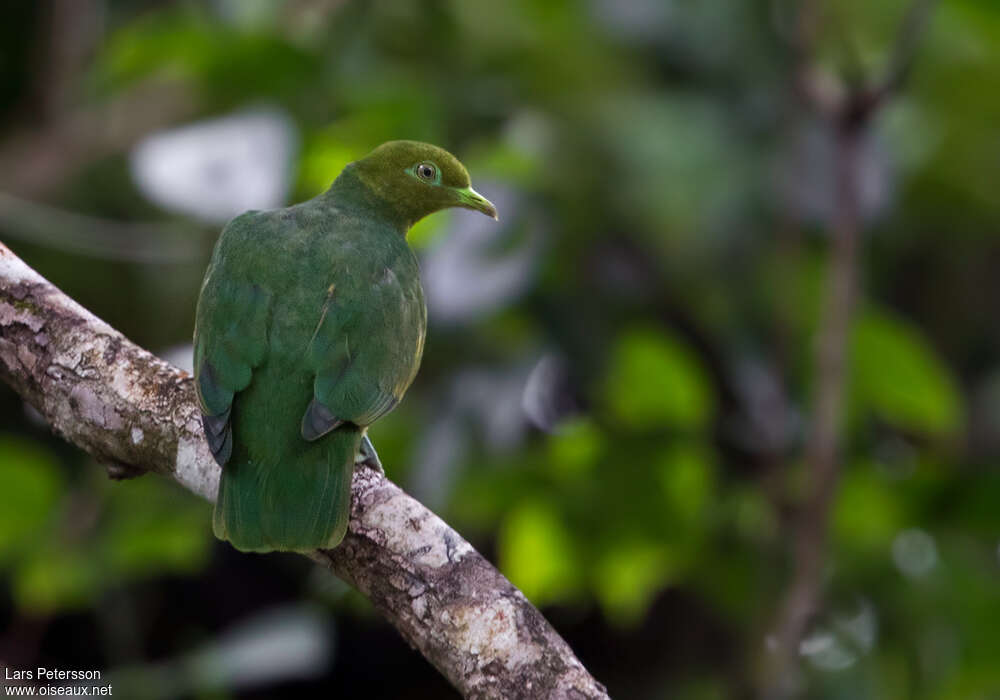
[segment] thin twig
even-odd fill
[[[859,222],[857,180],[859,132],[852,128],[838,132],[837,165],[837,218],[832,231],[832,248],[825,302],[816,350],[816,374],[812,415],[812,430],[806,447],[805,460],[810,472],[809,492],[802,507],[795,532],[793,577],[779,615],[774,647],[775,659],[768,683],[774,684],[769,693],[782,698],[791,688],[790,671],[794,668],[800,642],[821,595],[829,517],[839,475],[838,436],[846,370],[845,355],[855,291]]]
[[[914,0],[902,20],[897,35],[897,40],[894,45],[883,75],[868,91],[869,95],[867,100],[875,107],[903,88],[915,60],[920,39],[927,30],[932,12],[938,0]]]
[[[12,130],[0,144],[0,189],[23,197],[39,198],[63,184],[85,166],[99,159],[131,147],[138,140],[151,132],[174,124],[193,115],[196,110],[196,99],[188,86],[156,79],[150,79],[111,99],[61,114],[56,120],[40,125],[27,126]]]
[[[205,249],[195,227],[171,223],[119,221],[81,214],[0,192],[0,225],[7,236],[64,252],[73,253],[93,258],[145,264],[175,264],[197,261],[205,255]]]
[[[860,225],[860,144],[876,113],[902,85],[914,57],[919,36],[926,28],[934,0],[914,0],[902,23],[884,78],[872,89],[861,87],[839,96],[828,88],[816,88],[818,72],[812,65],[812,56],[803,53],[795,74],[796,82],[808,81],[798,89],[818,113],[831,118],[836,140],[835,219],[831,228],[831,253],[824,306],[817,338],[811,430],[804,455],[810,479],[796,522],[793,547],[794,565],[792,579],[779,610],[764,680],[764,696],[783,698],[793,693],[797,684],[794,673],[802,637],[821,603],[830,515],[839,478],[838,437],[847,369],[846,354],[856,290]],[[805,0],[802,13],[814,13],[814,0]],[[810,34],[809,46],[816,40]]]

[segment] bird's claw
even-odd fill
[[[365,435],[362,440],[360,448],[355,458],[355,468],[361,466],[365,466],[378,472],[381,476],[385,476],[384,470],[376,451],[367,435]]]

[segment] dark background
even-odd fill
[[[421,257],[431,323],[422,370],[403,404],[370,431],[389,474],[467,537],[539,606],[615,698],[748,698],[766,684],[770,637],[791,576],[795,513],[810,482],[803,448],[812,426],[816,338],[837,208],[835,130],[795,90],[801,64],[797,3],[658,0],[348,2],[50,0],[4,3],[0,12],[0,239],[58,286],[141,345],[188,367],[194,306],[206,260],[223,221],[239,211],[298,202],[325,189],[344,165],[392,137],[428,140],[455,152],[500,211],[500,225],[466,211],[434,215],[410,235]],[[821,7],[808,63],[849,90],[882,73],[911,34],[913,65],[859,138],[860,264],[841,437],[841,471],[821,576],[827,595],[806,628],[790,687],[814,698],[987,698],[1000,696],[1000,331],[996,303],[1000,286],[1000,6],[991,0],[946,0],[933,9],[924,33],[906,23],[908,2],[850,0]],[[449,697],[455,691],[356,594],[300,557],[241,555],[210,537],[210,506],[159,477],[110,484],[100,466],[54,437],[9,389],[0,390],[0,666],[103,669],[120,697]]]

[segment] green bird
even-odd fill
[[[495,206],[471,188],[467,170],[453,155],[435,146],[410,140],[384,143],[360,161],[348,164],[324,194],[285,209],[246,212],[227,223],[216,245],[199,295],[194,336],[195,380],[207,442],[222,472],[213,519],[214,534],[242,551],[300,551],[335,547],[344,537],[348,523],[351,479],[356,460],[382,469],[365,431],[398,404],[417,373],[425,341],[426,312],[417,259],[405,240],[408,229],[422,217],[450,207],[468,207],[497,219]]]

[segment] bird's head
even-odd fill
[[[398,216],[409,225],[432,213],[451,207],[462,207],[477,210],[497,220],[497,211],[493,204],[472,188],[467,170],[452,154],[431,144],[402,140],[385,142],[352,166],[361,181],[380,199],[393,208]]]

